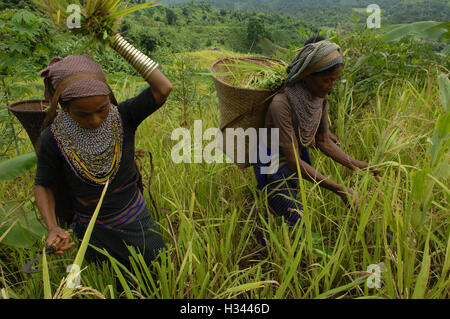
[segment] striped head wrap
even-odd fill
[[[316,43],[311,43],[303,47],[297,54],[287,69],[288,76],[285,81],[286,86],[289,86],[301,79],[313,73],[320,72],[325,70],[339,63],[343,63],[343,59],[341,49],[338,45],[327,40],[324,40]]]
[[[39,72],[39,75],[44,78],[45,93],[44,91],[46,100],[51,101],[58,85],[62,80],[73,74],[85,71],[96,72],[101,74],[104,76],[101,66],[89,56],[85,55],[79,56],[67,56],[66,58],[56,57],[51,60],[48,66]],[[86,79],[84,80],[76,81],[67,87],[61,94],[59,100],[65,102],[75,98],[94,96],[100,96],[109,95],[111,91],[106,83],[95,79]]]
[[[312,141],[318,129],[322,115],[323,109],[328,100],[313,96],[305,86],[302,80],[309,75],[326,70],[338,64],[343,63],[343,59],[340,47],[334,43],[325,40],[316,43],[312,43],[305,46],[299,51],[287,69],[288,76],[285,81],[286,88],[285,91],[291,105],[294,117],[298,125],[298,135],[300,142],[303,146],[308,146]]]

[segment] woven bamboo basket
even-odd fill
[[[47,113],[46,108],[49,104],[49,102],[44,100],[25,100],[9,105],[8,108],[17,118],[25,129],[37,153],[38,150],[40,133],[40,130]],[[60,225],[66,227],[71,223],[73,216],[73,212],[71,208],[72,199],[67,194],[65,190],[64,181],[62,175],[58,175],[57,179],[51,188],[53,192],[55,200],[55,211]]]
[[[258,132],[258,129],[264,127],[266,111],[270,103],[270,98],[274,91],[267,89],[258,89],[239,87],[228,84],[231,76],[226,76],[214,75],[218,73],[233,71],[232,64],[236,61],[242,60],[257,64],[270,65],[270,62],[282,62],[277,60],[263,57],[241,57],[237,58],[228,58],[220,59],[213,63],[210,69],[218,96],[220,113],[220,127],[223,137],[222,150],[224,154],[241,168],[249,167],[252,163],[250,159],[252,152],[257,152],[257,145],[250,145],[248,138],[245,139],[245,162],[240,162],[237,156],[237,150],[238,146],[236,137],[233,144],[234,148],[227,148],[226,129],[230,128],[234,129],[241,128],[245,131],[249,128],[255,128]]]
[[[41,127],[46,115],[45,109],[49,106],[49,102],[44,100],[26,100],[24,101],[17,102],[8,106],[8,108],[17,118],[25,129],[36,151],[37,151]]]

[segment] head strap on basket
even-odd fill
[[[43,123],[41,128],[41,132],[51,124],[56,116],[56,112],[59,99],[60,96],[64,90],[74,83],[79,81],[92,79],[100,81],[106,83],[111,91],[109,95],[111,102],[115,105],[117,105],[117,101],[110,87],[107,83],[105,76],[101,72],[87,71],[82,71],[73,74],[63,79],[58,85],[52,98],[49,109]]]

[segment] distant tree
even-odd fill
[[[167,23],[170,25],[175,25],[177,20],[177,18],[176,14],[172,9],[168,8],[166,8],[166,13]]]
[[[259,41],[263,39],[267,34],[263,24],[261,23],[259,19],[253,17],[249,19],[247,26],[247,41],[248,49],[253,50],[251,49],[256,49],[257,46]]]
[[[33,7],[34,5],[30,2],[32,1],[20,0],[4,0],[0,2],[0,10],[3,10],[7,8],[16,9],[20,9],[28,7]]]
[[[0,133],[0,159],[7,155],[10,149],[15,148],[18,156],[19,154],[19,142],[24,141],[19,135],[20,126],[12,115],[8,111],[6,106],[15,101],[19,101],[23,96],[31,93],[32,82],[36,77],[39,69],[48,62],[48,56],[52,49],[52,39],[49,32],[49,25],[47,21],[31,11],[24,9],[8,9],[0,11],[0,107]]]

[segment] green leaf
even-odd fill
[[[353,67],[353,71],[355,71],[361,66],[367,62],[370,58],[370,55],[364,55],[359,58],[358,59],[354,66]]]
[[[412,192],[411,196],[413,200],[421,201],[423,199],[424,195],[428,188],[428,186],[426,182],[427,178],[427,175],[431,173],[431,169],[422,169],[411,174],[413,187],[412,188]]]
[[[12,201],[5,203],[1,203],[0,208],[0,238],[2,238],[1,243],[7,245],[19,248],[28,248],[32,247],[34,243],[42,238],[46,233],[46,229],[40,222],[35,214],[24,210],[21,203],[17,201]]]
[[[262,281],[250,283],[243,284],[235,287],[232,287],[226,290],[224,294],[229,294],[233,293],[246,291],[261,288],[267,285],[272,284],[278,285],[280,284],[276,281],[272,280],[267,280],[269,281]]]
[[[446,45],[442,51],[439,53],[445,55],[450,55],[450,45]]]
[[[450,112],[448,112],[444,115],[439,115],[435,126],[435,130],[429,150],[429,152],[431,155],[431,167],[437,166],[441,161],[444,156],[446,156],[447,152],[450,147]]]
[[[11,230],[16,225],[19,220],[17,218],[0,236],[0,242],[2,242],[2,241]]]
[[[348,284],[329,290],[315,297],[314,299],[324,299],[328,298],[333,295],[346,291],[349,291],[355,287],[360,285],[360,284],[364,283],[364,280],[362,278],[361,280],[357,280]]]
[[[29,24],[35,22],[37,18],[32,12],[24,10],[20,10],[22,11],[16,13],[13,15],[11,20],[14,22],[20,23],[23,24]]]
[[[23,155],[4,161],[0,163],[0,181],[5,181],[12,180],[22,175],[32,168],[33,168],[37,161],[35,151],[27,154]]]
[[[450,22],[445,22],[431,28],[436,29],[445,29],[448,31],[444,33],[443,32],[442,36],[447,39],[450,39]]]
[[[120,264],[119,262],[108,253],[107,253],[106,249],[104,249],[104,253],[108,256],[112,266],[121,284],[124,289],[127,299],[134,299],[134,297],[128,284],[124,276],[120,270],[118,266],[118,262]]]
[[[421,269],[417,278],[414,290],[412,297],[414,299],[423,299],[425,295],[425,293],[427,286],[430,270],[431,259],[429,253],[429,243],[430,235],[431,231],[429,229],[425,245]]]
[[[47,299],[52,299],[51,287],[49,275],[49,271],[48,264],[45,251],[45,248],[43,248],[42,257],[42,264],[43,278],[43,282],[44,298]]]
[[[81,270],[81,268],[84,258],[89,242],[93,229],[103,201],[105,195],[109,184],[109,179],[104,186],[101,196],[94,212],[89,223],[85,233],[81,244],[76,256],[73,264],[78,266]],[[66,286],[63,291],[62,299],[70,298],[73,288]],[[69,276],[73,275],[77,267],[73,267],[69,274]]]
[[[440,74],[438,78],[439,85],[439,89],[441,101],[444,108],[445,112],[449,112],[448,108],[450,100],[450,81],[447,76],[446,74]]]
[[[435,28],[441,23],[433,21],[422,21],[409,24],[403,24],[393,28],[388,32],[386,33],[384,41],[389,42],[396,41],[406,36],[410,35],[414,35],[427,40],[437,40],[446,30],[443,28]]]
[[[109,253],[105,248],[101,249],[92,245],[90,245],[93,249],[106,256],[110,261],[112,267],[116,274],[118,278],[120,283],[122,286],[127,298],[130,299],[134,299],[133,293],[132,292],[123,274],[120,270],[119,267],[127,274],[131,276],[133,276],[132,275],[131,271],[109,254]]]
[[[450,236],[448,239],[446,251],[444,264],[442,272],[442,278],[446,278],[446,275],[450,268]]]
[[[411,198],[415,206],[411,214],[411,224],[415,230],[422,226],[426,219],[427,215],[427,209],[424,208],[428,206],[430,201],[427,195],[433,190],[434,183],[428,179],[428,175],[432,173],[431,167],[414,172],[411,174],[412,180],[412,189]]]
[[[160,0],[156,0],[156,1],[149,2],[140,4],[132,7],[121,10],[112,13],[107,17],[111,18],[115,18],[124,16],[135,11],[140,10],[146,8],[158,6],[160,5],[154,3]]]
[[[20,54],[25,53],[29,50],[28,49],[25,45],[18,43],[14,43],[16,44],[11,44],[9,47],[10,52],[13,53],[15,52]]]

